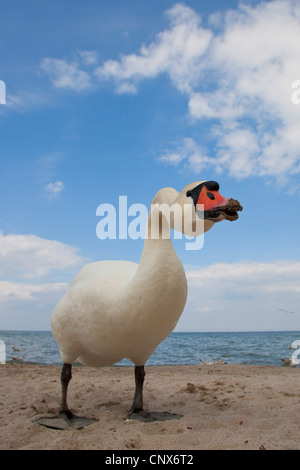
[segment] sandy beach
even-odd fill
[[[34,421],[41,416],[56,415],[60,399],[60,367],[9,363],[0,366],[0,449],[69,450],[133,450],[137,449],[146,450],[275,450],[300,449],[300,430],[299,419],[300,397],[300,368],[220,364],[184,366],[147,366],[144,393],[144,409],[183,414],[182,418],[176,420],[147,423],[125,419],[132,403],[134,388],[133,367],[110,367],[99,369],[83,367],[74,367],[69,389],[69,406],[77,415],[98,418],[98,422],[79,430],[56,430],[43,427]]]

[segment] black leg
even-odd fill
[[[145,374],[144,366],[135,366],[135,392],[133,404],[129,413],[128,416],[129,419],[134,419],[146,422],[159,421],[174,419],[178,419],[182,417],[182,415],[173,414],[166,412],[148,412],[143,409],[143,386],[144,382]]]
[[[73,415],[69,408],[67,404],[67,391],[69,383],[72,377],[72,366],[73,365],[64,363],[61,374],[61,390],[62,392],[61,403],[60,407],[59,412],[61,415],[65,415],[68,419],[72,419]]]
[[[72,365],[64,362],[61,374],[61,402],[58,415],[57,416],[40,418],[36,421],[39,424],[50,428],[64,430],[70,428],[77,429],[81,429],[85,426],[95,423],[98,420],[94,418],[88,418],[76,416],[71,412],[67,404],[67,392],[69,383],[72,377]]]
[[[143,411],[143,382],[144,384],[145,373],[144,366],[135,366],[135,394],[133,404],[131,408],[130,413],[138,413],[142,411]]]

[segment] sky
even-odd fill
[[[172,241],[186,271],[189,288],[188,301],[175,331],[253,331],[300,330],[300,211],[300,81],[300,5],[298,1],[228,1],[116,0],[86,1],[46,0],[1,2],[0,31],[0,79],[6,88],[0,90],[0,282],[0,330],[50,330],[50,314],[79,269],[87,263],[107,259],[140,261],[144,239],[99,239],[97,208],[104,203],[114,205],[118,216],[120,196],[127,196],[127,205],[142,204],[148,207],[159,188],[172,187],[180,191],[190,182],[206,180],[219,181],[221,195],[238,199],[244,208],[238,221],[217,223],[205,236],[202,250],[186,250],[185,239]]]

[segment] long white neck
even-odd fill
[[[170,229],[169,220],[165,217],[161,209],[164,205],[171,207],[179,193],[174,188],[163,188],[157,193],[152,202],[148,218],[146,230],[144,247],[140,264],[144,262],[149,252],[153,255],[155,251],[162,258],[171,254],[177,256],[170,239]],[[148,258],[146,263],[149,263]]]
[[[146,239],[145,243],[150,240],[154,241],[158,239],[170,239],[170,217],[166,218],[163,213],[163,208],[170,208],[178,196],[179,193],[173,188],[163,188],[157,193],[152,202],[146,228]]]
[[[169,187],[165,188],[160,189],[158,192],[155,196],[152,202],[152,204],[163,204],[165,203],[171,206],[175,201],[179,195],[178,191],[173,188]]]
[[[156,204],[161,203],[172,204],[178,193],[174,190],[164,189],[154,198],[148,220],[148,224],[145,242],[139,266],[135,275],[131,281],[127,291],[129,294],[127,301],[132,303],[132,309],[139,312],[135,320],[136,324],[147,325],[147,334],[151,337],[156,338],[156,344],[163,340],[174,328],[184,308],[187,296],[187,282],[185,272],[181,262],[178,257],[171,241],[170,236],[166,238],[159,237],[155,238],[147,237],[149,229],[153,228],[153,224],[162,222],[156,213],[157,209]],[[144,335],[143,342],[148,341]]]
[[[172,279],[177,276],[181,281],[183,276],[186,280],[182,264],[177,255],[170,238],[170,228],[168,224],[169,221],[165,218],[159,207],[162,204],[172,205],[179,193],[173,188],[162,188],[153,199],[150,211],[146,231],[146,236],[143,250],[138,270],[136,275],[148,280],[145,282],[152,282],[157,284],[166,282],[166,276]],[[162,226],[165,229],[162,231]]]

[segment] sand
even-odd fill
[[[78,415],[98,418],[98,422],[79,430],[54,430],[39,425],[35,420],[43,415],[54,415],[57,411],[60,399],[60,367],[9,363],[0,366],[0,449],[69,450],[141,450],[275,450],[300,449],[300,428],[299,419],[300,397],[300,368],[285,367],[224,364],[146,367],[144,394],[144,408],[153,411],[164,411],[183,414],[182,418],[177,420],[147,423],[125,419],[132,403],[134,388],[133,367],[110,367],[99,369],[83,367],[73,367],[73,376],[69,389],[69,407]]]

